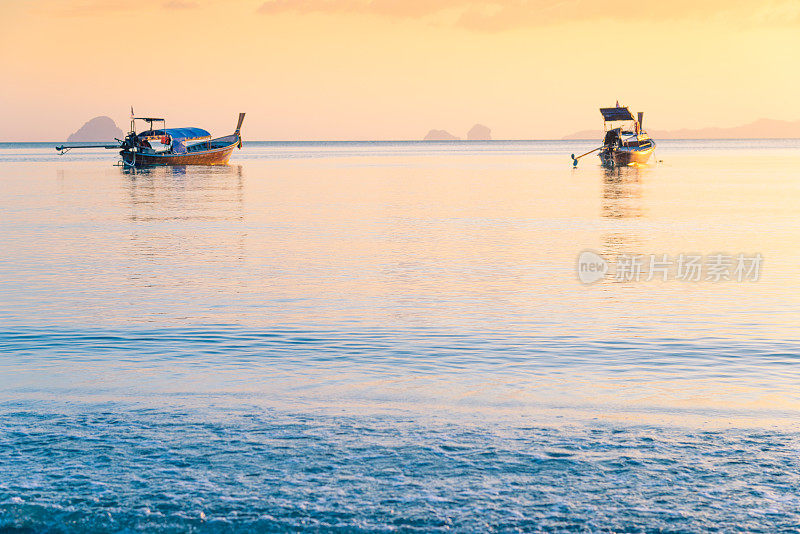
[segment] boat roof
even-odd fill
[[[181,141],[189,139],[205,138],[211,136],[209,132],[203,129],[194,127],[184,127],[180,128],[174,128],[145,131],[138,135],[143,136],[158,136],[167,135],[171,136],[173,140]]]
[[[612,107],[610,108],[601,108],[600,111],[603,116],[604,121],[622,121],[635,120],[629,109],[626,107]]]

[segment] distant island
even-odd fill
[[[432,129],[428,133],[423,140],[426,141],[443,141],[460,140],[460,138],[455,136],[448,132],[444,130],[440,130]]]
[[[467,135],[467,140],[491,140],[491,129],[484,125],[480,124],[475,124],[469,131]]]
[[[800,121],[788,121],[772,119],[760,119],[753,122],[740,126],[725,128],[716,127],[695,129],[663,130],[654,130],[646,128],[648,133],[655,139],[738,139],[757,138],[800,138]],[[583,130],[566,136],[562,140],[593,139],[600,139],[603,134],[600,130]]]
[[[491,140],[491,129],[484,125],[480,124],[476,124],[468,131],[466,139],[469,140]],[[431,129],[423,139],[425,141],[448,141],[461,140],[461,138],[456,136],[445,130]]]
[[[116,138],[123,138],[124,135],[121,129],[117,127],[115,123],[110,117],[104,116],[98,116],[88,121],[75,132],[68,137],[67,142],[101,142],[112,141]]]

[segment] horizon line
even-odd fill
[[[385,143],[425,143],[436,144],[513,142],[549,142],[558,141],[562,142],[579,141],[597,141],[596,137],[591,138],[519,138],[479,140],[462,139],[444,140],[402,139],[340,139],[336,140],[326,139],[265,140],[243,140],[243,144],[252,143]],[[735,140],[800,140],[800,136],[795,137],[711,137],[661,138],[660,141],[684,141]],[[58,144],[67,142],[62,140],[24,140],[4,141],[0,140],[0,144]],[[114,140],[96,140],[94,141],[76,141],[72,143],[108,143]]]

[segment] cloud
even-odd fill
[[[163,4],[163,7],[167,9],[182,10],[190,9],[194,9],[198,7],[198,3],[197,2],[177,0],[173,0]]]
[[[319,13],[326,14],[364,14],[388,17],[441,21],[444,17],[453,25],[477,31],[498,31],[513,28],[551,25],[570,21],[601,20],[634,21],[681,20],[736,22],[748,24],[776,24],[797,23],[800,19],[800,4],[794,0],[768,0],[760,2],[745,0],[672,0],[668,2],[646,2],[638,4],[625,0],[370,0],[267,0],[258,8],[258,12],[264,14],[294,13],[299,14]]]
[[[450,8],[457,7],[470,2],[463,0],[441,0],[434,2],[426,0],[290,0],[270,0],[263,3],[258,10],[259,13],[270,14],[289,12],[298,13],[361,13],[374,14],[393,17],[402,17],[421,18],[444,11]]]
[[[169,0],[165,2],[162,0],[140,0],[136,2],[132,2],[129,0],[77,0],[68,4],[58,3],[54,4],[52,9],[57,13],[69,16],[103,15],[113,13],[119,13],[132,12],[156,9],[160,8],[174,10],[178,10],[193,9],[199,7],[199,3],[188,0]]]
[[[121,0],[110,0],[106,1],[96,0],[87,0],[80,2],[74,2],[67,4],[55,4],[53,7],[57,13],[70,16],[101,15],[111,13],[130,11],[135,11],[138,6],[134,3]],[[46,7],[41,6],[42,10]]]

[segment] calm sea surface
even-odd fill
[[[24,532],[451,531],[798,532],[800,515],[800,141],[663,141],[649,167],[603,170],[591,155],[573,169],[568,155],[593,148],[593,142],[391,143],[249,143],[227,167],[129,170],[114,166],[115,151],[91,150],[58,157],[50,144],[0,144],[0,529]],[[637,281],[612,270],[594,285],[579,282],[576,261],[582,251],[593,250],[618,268],[623,254],[668,256],[721,254],[734,259],[740,254],[763,257],[757,279],[684,281],[675,273]]]

